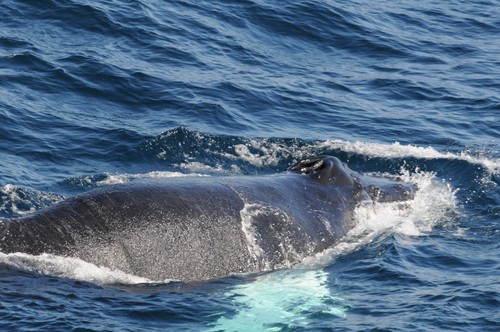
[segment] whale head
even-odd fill
[[[415,184],[403,182],[403,180],[387,178],[380,176],[373,176],[363,175],[353,171],[344,163],[337,158],[332,156],[319,156],[302,160],[288,168],[288,172],[298,173],[307,176],[312,180],[324,184],[331,184],[339,186],[354,186],[356,195],[361,200],[369,200],[377,202],[383,202],[404,201],[413,199],[418,188]]]
[[[308,158],[300,161],[288,168],[288,172],[303,174],[318,182],[326,184],[345,185],[354,185],[355,182],[350,170],[345,163],[341,162],[338,158],[331,156],[320,156],[316,157]]]

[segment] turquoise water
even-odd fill
[[[13,1],[0,2],[0,217],[15,217],[30,213],[82,192],[118,183],[188,175],[255,175],[279,173],[301,157],[328,153],[343,159],[353,170],[376,175],[399,176],[420,186],[414,202],[359,207],[355,212],[357,227],[339,244],[291,269],[252,275],[238,275],[207,282],[188,284],[140,278],[65,257],[0,253],[0,329],[7,331],[266,331],[444,331],[497,331],[500,325],[500,227],[499,223],[500,51],[500,2],[496,1],[219,1]]]

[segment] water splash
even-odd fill
[[[6,213],[10,215],[21,216],[32,213],[41,208],[49,206],[63,200],[63,196],[51,193],[30,189],[24,188],[10,184],[7,184],[0,188],[0,213]]]
[[[402,167],[399,176],[403,181],[416,184],[418,189],[413,200],[402,202],[392,202],[382,203],[366,202],[355,209],[354,214],[356,225],[338,245],[314,256],[305,258],[296,268],[322,268],[329,265],[338,257],[353,251],[371,242],[381,235],[398,234],[404,237],[422,236],[429,233],[435,227],[456,220],[456,216],[460,213],[456,195],[458,189],[452,188],[450,184],[437,179],[435,173],[417,170],[412,173]]]
[[[113,270],[106,267],[97,266],[77,258],[69,257],[65,257],[49,254],[33,255],[22,253],[12,253],[8,254],[0,253],[0,264],[4,264],[16,269],[48,275],[85,281],[103,285],[106,284],[123,284],[127,285],[168,283],[168,280],[162,281],[155,281],[145,278],[128,274],[119,270]]]

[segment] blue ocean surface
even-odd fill
[[[83,192],[120,183],[188,175],[249,176],[278,173],[305,156],[331,154],[347,162],[352,169],[367,174],[400,178],[416,184],[419,189],[413,201],[360,206],[355,210],[356,227],[338,244],[290,269],[239,275],[195,283],[152,280],[94,265],[72,257],[0,253],[0,331],[500,331],[500,0],[405,1],[331,0],[308,1],[246,0],[216,1],[172,0],[105,1],[101,0],[1,0],[0,5],[0,218],[21,217]]]

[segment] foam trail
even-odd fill
[[[238,286],[225,295],[229,298],[237,299],[233,305],[240,308],[237,314],[231,317],[220,317],[210,331],[278,331],[292,329],[299,327],[304,328],[308,326],[313,316],[319,314],[334,315],[343,318],[346,314],[346,307],[342,305],[343,300],[331,294],[328,285],[328,274],[322,270],[282,270],[259,276],[254,282]],[[287,321],[286,326],[282,323]]]
[[[486,156],[474,156],[468,151],[463,151],[459,153],[443,152],[438,151],[432,147],[420,147],[412,145],[402,145],[398,142],[391,144],[370,143],[360,142],[347,142],[336,140],[327,140],[319,146],[335,149],[339,149],[345,152],[349,152],[366,155],[372,157],[397,158],[411,157],[423,159],[438,159],[461,160],[466,161],[471,164],[479,164],[486,168],[492,173],[496,173],[500,172],[500,158],[490,158]]]
[[[68,278],[100,284],[158,284],[159,282],[128,274],[119,270],[113,270],[106,267],[100,267],[77,258],[69,257],[63,257],[49,254],[33,255],[22,253],[12,253],[8,254],[0,253],[0,263],[21,270],[59,277]],[[162,283],[169,282],[164,280]]]
[[[226,153],[224,156],[230,158],[236,158],[242,160],[259,167],[271,166],[278,164],[280,160],[291,157],[297,159],[317,154],[317,151],[332,150],[339,150],[344,152],[360,154],[368,157],[385,158],[402,158],[409,157],[423,159],[435,159],[462,160],[475,165],[480,165],[486,168],[490,173],[495,174],[500,172],[500,158],[489,157],[484,153],[478,153],[477,156],[468,151],[463,151],[458,153],[446,152],[441,152],[430,146],[426,147],[422,147],[411,145],[403,145],[398,142],[390,144],[359,142],[354,142],[335,140],[318,141],[307,145],[289,145],[282,143],[278,143],[270,142],[266,139],[260,140],[253,139],[244,144],[239,144],[235,146],[235,156]]]

